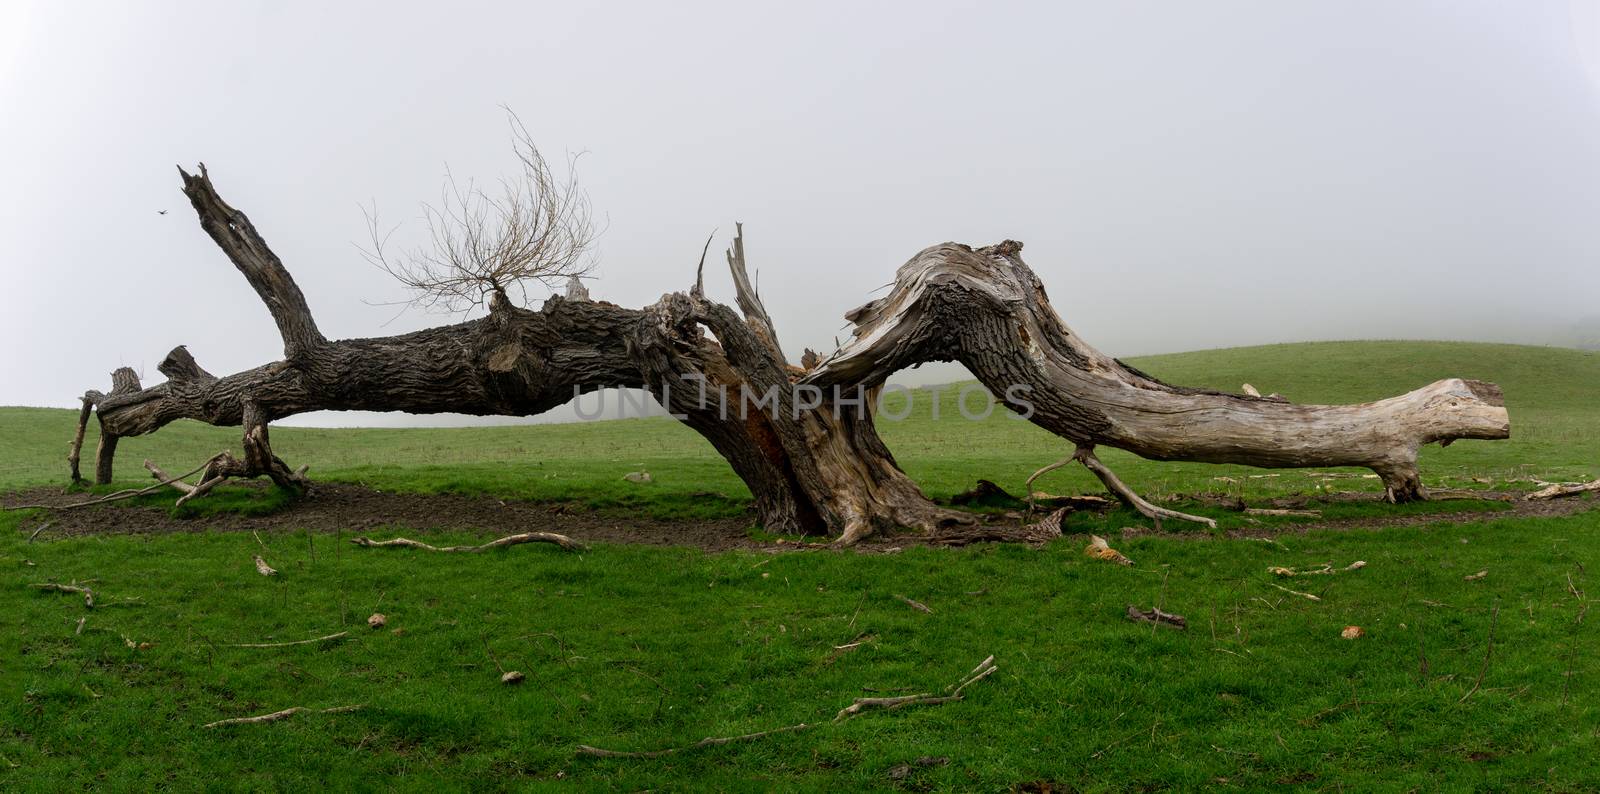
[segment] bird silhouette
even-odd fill
[[[169,212],[166,210],[158,210],[158,215],[165,215]]]

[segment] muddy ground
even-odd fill
[[[537,531],[556,532],[584,542],[686,546],[711,551],[735,549],[770,550],[798,547],[794,543],[751,538],[752,518],[673,520],[616,516],[564,505],[449,494],[415,494],[383,492],[356,485],[328,483],[318,484],[308,495],[271,514],[256,516],[230,514],[175,518],[168,507],[113,504],[52,512],[40,539],[93,534],[149,534],[210,531],[316,531],[358,534],[398,531],[465,530],[488,538],[515,533]],[[1517,494],[1489,494],[1507,500],[1510,509],[1487,512],[1414,513],[1343,520],[1310,520],[1292,525],[1233,530],[1228,535],[1262,537],[1320,529],[1373,529],[1438,522],[1467,523],[1518,517],[1567,515],[1600,506],[1600,500],[1573,498],[1529,502],[1516,500]],[[65,493],[60,487],[42,487],[0,495],[0,503],[8,507],[24,504],[68,505],[89,499],[84,493]],[[864,540],[861,551],[886,551],[919,543],[916,535]],[[991,526],[1017,525],[1020,513],[979,515],[980,520]],[[1129,527],[1122,532],[1125,537],[1155,532],[1150,527]],[[1186,529],[1181,536],[1202,539],[1216,536]],[[24,521],[21,531],[32,533],[42,522]],[[1303,499],[1293,506],[1316,508],[1317,499]]]

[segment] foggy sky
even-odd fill
[[[705,236],[744,221],[750,260],[792,360],[805,347],[831,351],[845,311],[867,300],[917,250],[948,239],[978,245],[1018,238],[1065,320],[1113,356],[1310,339],[1415,338],[1570,343],[1566,331],[1600,314],[1600,9],[1590,2],[1259,2],[1189,3],[500,3],[494,4],[0,3],[0,404],[70,406],[86,388],[108,389],[110,369],[132,365],[152,385],[163,354],[182,342],[209,371],[223,375],[282,357],[268,311],[194,220],[173,166],[206,162],[219,193],[249,216],[293,273],[329,338],[385,335],[461,319],[379,304],[405,295],[356,251],[367,233],[361,206],[375,203],[383,219],[408,222],[396,241],[416,240],[417,202],[437,198],[444,170],[490,180],[514,171],[501,104],[514,109],[551,159],[582,151],[579,174],[603,224],[593,296],[635,307],[689,286]],[[907,382],[950,380],[950,367],[906,377]],[[726,275],[718,270],[707,291],[731,300]]]

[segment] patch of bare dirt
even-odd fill
[[[309,494],[270,514],[256,516],[233,514],[175,517],[167,507],[116,504],[50,512],[46,538],[98,534],[148,534],[213,531],[296,531],[343,532],[351,535],[455,530],[476,532],[486,538],[522,532],[552,531],[586,542],[694,547],[709,551],[744,549],[773,551],[800,548],[799,544],[751,538],[752,518],[662,520],[645,517],[621,517],[563,505],[450,494],[419,494],[384,492],[352,484],[318,483]],[[1600,507],[1600,500],[1573,498],[1527,502],[1510,493],[1497,495],[1511,507],[1494,511],[1408,513],[1335,520],[1314,520],[1270,527],[1235,529],[1226,534],[1231,537],[1269,537],[1324,529],[1357,530],[1447,522],[1461,524],[1521,517],[1564,516]],[[0,504],[68,505],[90,498],[83,493],[65,493],[58,487],[43,487],[0,495]],[[916,535],[868,538],[857,548],[867,552],[890,552],[922,542]],[[1019,516],[975,515],[984,525],[1018,524]],[[1322,499],[1285,499],[1280,506],[1313,507]],[[1216,537],[1207,532],[1169,532],[1165,535],[1198,539]],[[1124,537],[1157,533],[1151,527],[1127,527]],[[31,532],[39,523],[31,521],[22,528]],[[1205,501],[1208,495],[1190,496]]]

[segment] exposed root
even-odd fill
[[[388,540],[377,541],[361,536],[352,539],[351,543],[364,548],[411,548],[435,552],[457,552],[476,553],[491,549],[536,542],[551,543],[568,550],[585,550],[587,546],[564,535],[547,532],[530,532],[506,536],[480,545],[439,547],[406,538],[396,538]]]
[[[575,751],[580,755],[611,758],[640,758],[651,759],[708,746],[721,745],[775,735],[805,731],[822,725],[835,724],[848,720],[868,710],[893,710],[914,705],[936,705],[964,699],[963,690],[968,686],[990,675],[998,669],[991,655],[960,680],[946,689],[945,694],[935,695],[928,693],[890,697],[858,698],[837,713],[831,722],[819,723],[802,723],[754,733],[722,737],[708,737],[689,745],[650,751],[617,751],[579,744]]]
[[[233,718],[216,721],[202,726],[207,729],[233,725],[269,723],[286,719],[298,713],[309,713],[332,714],[355,712],[364,708],[364,704],[349,705],[319,710],[298,706],[267,714],[250,717]]]
[[[1079,461],[1102,481],[1110,491],[1130,507],[1155,521],[1159,530],[1162,518],[1187,521],[1202,524],[1212,529],[1216,529],[1216,522],[1212,519],[1183,513],[1158,506],[1145,500],[1124,483],[1094,455],[1092,445],[1080,445],[1071,459]]]
[[[231,644],[223,647],[244,648],[269,648],[286,647],[311,644],[315,644],[342,639],[348,636],[348,631],[343,631],[317,638],[294,641],[270,643]]]
[[[1588,492],[1600,491],[1600,478],[1591,482],[1583,484],[1553,484],[1538,491],[1531,493],[1524,497],[1525,500],[1538,500],[1565,497]]]

